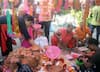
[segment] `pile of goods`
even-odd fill
[[[69,71],[67,72],[73,72],[71,71],[75,72],[73,67],[69,66],[67,66],[67,64],[64,59],[64,58],[59,57],[54,59],[49,58],[46,54],[42,54],[39,49],[39,47],[32,47],[30,48],[20,48],[10,53],[6,59],[4,60],[4,64],[2,68],[2,72],[24,72],[22,71],[29,72],[63,72],[67,70]]]

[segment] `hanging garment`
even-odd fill
[[[63,2],[62,0],[58,0],[57,3],[58,5],[56,6],[56,10],[58,13],[62,10],[61,9]]]
[[[12,52],[12,39],[11,38],[7,36],[7,25],[6,24],[2,24],[1,26],[0,24],[0,44],[1,48],[2,56],[4,56],[8,55],[11,50]]]
[[[65,0],[64,8],[65,10],[68,9],[68,0]]]

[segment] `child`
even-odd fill
[[[38,29],[40,30],[37,30],[37,36],[35,40],[33,41],[38,45],[39,45],[42,51],[44,52],[46,47],[47,45],[48,47],[48,40],[44,35],[43,37],[44,31],[42,29]]]
[[[29,15],[25,15],[24,17],[25,25],[27,29],[27,31],[29,35],[29,37],[27,36],[29,38],[33,40],[33,30],[32,25],[33,17]],[[27,38],[23,37],[22,38],[22,45],[21,43],[22,47],[23,47],[27,48],[31,46],[32,46],[28,40]]]
[[[72,24],[68,24],[68,25],[66,29],[65,28],[58,30],[58,32],[54,34],[51,38],[51,42],[53,46],[54,45],[59,46],[59,48],[64,49],[65,52],[65,49],[69,48],[70,49],[74,48],[76,45],[76,39],[73,32],[73,25]]]

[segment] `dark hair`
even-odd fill
[[[90,44],[98,46],[99,43],[98,40],[97,40],[93,38],[89,38],[88,40],[88,44]]]
[[[33,21],[34,23],[34,17],[28,14],[26,14],[23,16],[25,20],[26,19],[28,21]]]
[[[70,22],[68,25],[67,23],[67,28],[71,27],[74,28],[74,27]]]

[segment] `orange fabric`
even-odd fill
[[[39,19],[40,23],[42,21],[50,21],[52,17],[52,11],[54,6],[52,0],[41,0],[40,3],[40,10]]]
[[[78,39],[80,40],[84,40],[85,39],[87,34],[91,35],[89,34],[91,34],[90,30],[86,25],[83,29],[83,30],[79,27],[78,26],[75,30],[75,33]]]
[[[28,7],[30,8],[30,13],[29,13],[32,17],[33,15],[33,7],[32,6]]]

